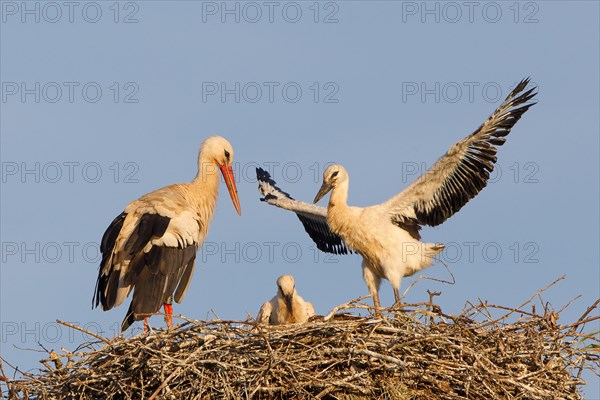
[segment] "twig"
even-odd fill
[[[356,303],[357,303],[368,298],[371,298],[372,296],[373,295],[369,294],[350,301],[346,303],[339,305],[335,307],[324,317],[324,321],[328,321],[329,320],[339,311],[345,309],[351,309],[356,308]]]
[[[600,299],[598,299],[590,306],[589,306],[576,323],[572,324],[572,326],[577,326],[582,323],[590,312],[591,312],[596,308],[597,308],[600,303]]]
[[[177,367],[159,386],[149,398],[148,400],[154,400],[159,394],[162,389],[166,387],[168,383],[176,374],[180,372],[181,368]]]
[[[67,322],[63,321],[57,319],[56,322],[60,324],[64,325],[73,329],[78,330],[98,339],[106,343],[106,344],[110,344],[110,341],[107,339],[90,331]]]

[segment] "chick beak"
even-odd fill
[[[292,294],[287,294],[289,295],[284,295],[284,300],[287,306],[289,311],[291,312],[292,310],[292,303],[293,305],[292,298]]]

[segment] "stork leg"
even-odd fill
[[[148,318],[144,318],[143,321],[143,330],[144,334],[148,334],[149,327],[148,324]]]
[[[172,329],[173,326],[172,321],[172,315],[173,309],[172,304],[168,303],[164,303],[163,306],[165,314],[165,322],[167,323],[169,330]]]
[[[393,288],[394,295],[395,299],[395,303],[394,306],[398,306],[400,304],[401,300],[399,293],[399,289],[397,288]]]
[[[378,291],[380,284],[381,279],[374,271],[372,266],[364,259],[362,264],[363,272],[363,278],[372,296],[374,304],[376,314],[379,315],[381,314],[381,309]]]
[[[374,291],[376,292],[372,292],[372,294],[375,310],[376,314],[379,315],[381,314],[381,307],[379,298],[378,291]]]
[[[399,306],[401,302],[401,300],[399,292],[399,288],[394,287],[393,289],[394,293],[395,301],[393,308],[395,308]],[[399,316],[401,313],[402,312],[398,309],[394,311],[394,319],[396,320]]]

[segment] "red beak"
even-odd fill
[[[238,214],[241,216],[241,208],[234,176],[231,164],[225,166],[219,166],[224,178],[227,187],[234,206]]]

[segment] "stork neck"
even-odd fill
[[[203,159],[202,154],[200,154],[198,162],[198,173],[191,183],[195,196],[198,200],[204,204],[208,202],[212,204],[216,203],[218,192],[220,171],[216,163],[212,160]]]
[[[338,207],[342,207],[346,208],[347,206],[348,191],[349,187],[348,182],[343,182],[338,185],[334,187],[331,193],[329,202],[328,206],[329,208]]]

